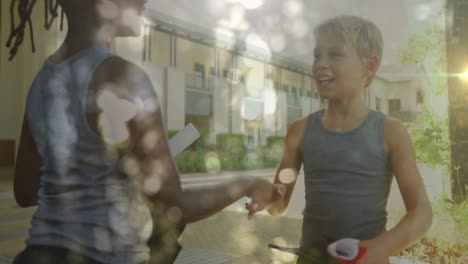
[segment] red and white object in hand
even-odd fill
[[[359,245],[359,240],[350,238],[345,238],[334,242],[330,244],[327,248],[328,253],[332,256],[336,258],[340,264],[355,264],[364,256],[366,252],[366,248]]]

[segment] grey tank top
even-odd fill
[[[68,248],[103,263],[123,264],[144,263],[149,260],[149,250],[146,243],[152,231],[152,222],[150,212],[142,197],[127,176],[121,171],[119,159],[111,147],[105,144],[99,135],[95,134],[88,125],[85,106],[89,82],[96,68],[105,60],[114,56],[107,48],[90,48],[81,51],[60,64],[45,63],[33,82],[28,94],[26,106],[26,116],[42,162],[40,170],[40,187],[38,193],[38,208],[33,216],[27,245],[48,245]]]
[[[303,214],[303,222],[301,246],[304,250],[317,249],[324,254],[326,245],[339,239],[346,238],[367,239],[372,238],[385,231],[387,215],[386,206],[392,179],[392,175],[389,169],[388,159],[384,149],[383,129],[385,117],[382,113],[370,110],[367,117],[359,127],[347,132],[330,131],[324,127],[321,120],[325,110],[320,110],[309,115],[303,137],[301,148],[305,182],[306,204]]]

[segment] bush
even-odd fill
[[[207,171],[205,161],[205,157],[207,153],[212,151],[217,152],[222,170],[239,170],[250,169],[273,168],[278,166],[282,156],[284,137],[268,137],[268,147],[260,147],[249,149],[245,147],[245,135],[241,134],[217,134],[217,149],[209,150],[205,145],[206,133],[201,133],[201,138],[184,151],[177,156],[175,160],[178,168],[181,173],[203,172]],[[168,131],[168,137],[171,138],[178,132],[176,131]]]
[[[240,170],[245,168],[243,161],[246,153],[246,148],[244,144],[245,140],[245,135],[241,134],[218,134],[216,138],[217,145],[218,149],[218,154],[220,159],[221,165],[222,170]]]
[[[420,123],[410,123],[406,124],[413,143],[418,161],[433,167],[440,166],[444,166],[448,171],[450,164],[450,147],[448,127],[448,118],[438,118],[428,107],[424,107],[420,115]]]
[[[271,136],[267,138],[267,146],[270,147],[278,147],[282,149],[284,145],[285,139],[285,137],[281,136]]]
[[[245,135],[241,134],[218,134],[216,138],[217,145],[219,150],[224,152],[244,154],[245,152],[245,144],[244,146],[245,139]]]
[[[181,153],[175,157],[176,164],[178,168],[181,173],[200,172],[206,171],[204,157],[206,152],[205,147],[206,133],[200,130],[200,138],[194,142],[194,143]],[[170,130],[168,132],[168,137],[171,138],[176,135],[178,131]]]
[[[250,149],[246,154],[243,160],[244,162],[245,168],[250,169],[254,169],[265,168],[265,153],[264,149],[258,148],[253,148],[255,149]]]

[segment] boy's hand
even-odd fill
[[[358,264],[385,264],[389,263],[389,256],[387,252],[386,251],[385,245],[375,240],[365,240],[359,242],[359,245],[364,247],[368,250],[367,251],[363,258],[356,263]]]
[[[282,184],[273,184],[266,180],[260,179],[256,179],[254,183],[253,183],[247,196],[251,198],[251,202],[246,204],[246,208],[249,212],[248,213],[248,219],[251,219],[256,212],[264,210],[267,206],[282,199],[284,197],[286,190],[285,186]]]

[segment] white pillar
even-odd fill
[[[243,100],[245,96],[245,86],[242,82],[237,84],[233,84],[232,87],[232,94],[230,105],[231,103],[231,111],[232,133],[235,134],[241,134],[245,132],[245,124],[244,120],[242,116],[242,106]]]
[[[288,110],[287,101],[287,96],[285,92],[283,91],[277,91],[278,100],[277,115],[277,122],[276,120],[277,128],[276,126],[278,136],[285,136],[287,131],[287,114]]]
[[[212,123],[211,121],[212,127],[212,133],[214,138],[216,134],[223,133],[229,133],[229,109],[230,111],[229,102],[229,83],[224,79],[218,78],[214,78],[213,98],[213,102]]]
[[[319,110],[320,110],[320,99],[312,98],[311,99],[311,112],[315,112]]]
[[[167,112],[166,116],[167,130],[179,130],[183,128],[185,124],[185,73],[177,70],[173,68],[169,67],[167,70],[167,104],[165,108]]]
[[[301,116],[303,117],[309,115],[312,111],[312,98],[302,96],[298,98],[301,100],[299,100],[301,112]]]

